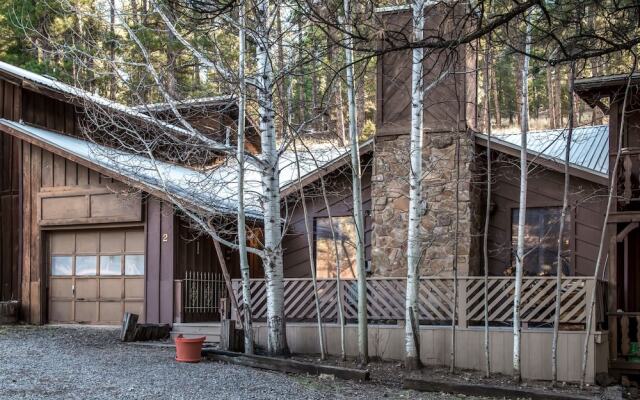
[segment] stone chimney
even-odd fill
[[[458,222],[458,270],[460,275],[479,273],[481,247],[479,232],[482,219],[480,211],[480,192],[471,184],[474,173],[474,130],[476,126],[476,56],[469,45],[461,45],[457,49],[432,52],[425,51],[425,87],[436,80],[443,70],[448,69],[453,72],[426,95],[424,118],[425,135],[423,159],[424,167],[423,199],[425,207],[421,230],[423,248],[422,275],[450,275],[453,268],[456,218]],[[374,154],[372,184],[372,271],[374,276],[406,276],[407,260],[407,235],[410,151],[411,71],[411,50],[386,53],[379,57],[377,67],[377,129]],[[465,16],[463,7],[452,8],[442,4],[427,7],[425,38],[436,36],[453,37],[462,34],[457,27]],[[411,37],[411,10],[407,8],[397,8],[377,13],[384,32],[385,43],[398,43]],[[456,190],[458,199],[458,212],[456,217]]]

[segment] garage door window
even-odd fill
[[[130,276],[135,275],[144,275],[144,255],[125,255],[125,274]]]
[[[67,276],[72,275],[72,256],[55,256],[51,258],[51,265],[52,275],[63,276]]]
[[[94,255],[92,256],[76,256],[76,270],[75,274],[85,276],[94,276],[97,274],[96,261],[97,257]]]
[[[100,276],[111,275],[121,275],[121,255],[112,255],[110,256],[100,256]]]

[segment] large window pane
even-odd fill
[[[72,256],[52,256],[51,259],[51,274],[57,276],[65,276],[72,275]]]
[[[316,269],[318,278],[335,278],[339,269],[341,278],[353,278],[357,277],[355,260],[356,256],[356,247],[355,249],[356,235],[355,224],[352,216],[346,217],[333,217],[333,235],[331,224],[329,218],[316,218],[315,230],[316,248]]]
[[[144,275],[144,255],[125,255],[125,275]]]
[[[541,207],[539,208],[527,208],[525,221],[524,240],[525,247],[524,270],[526,275],[555,275],[556,271],[559,228],[560,229],[561,207]],[[517,248],[517,242],[519,209],[512,209],[512,265],[515,269],[515,256]],[[568,214],[564,225],[562,254],[566,254],[569,248],[569,219]],[[562,271],[565,275],[569,275],[569,261],[563,257],[562,266]]]
[[[109,275],[121,275],[121,260],[122,256],[118,255],[113,255],[109,256],[100,256],[100,276]]]
[[[97,275],[97,265],[96,261],[97,257],[94,255],[92,256],[76,256],[76,270],[75,275]]]

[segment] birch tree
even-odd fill
[[[491,99],[493,71],[491,67],[491,35],[489,34],[485,51],[485,75],[484,88],[485,100],[487,104],[486,113],[486,124],[487,144],[486,148],[487,168],[487,182],[483,245],[483,259],[484,263],[483,280],[484,336],[485,377],[489,377],[491,372],[490,357],[489,324],[489,261],[488,242],[491,212],[492,178],[492,164],[491,141],[492,128],[491,123]],[[498,126],[501,124],[497,121]]]
[[[525,248],[524,237],[525,231],[528,169],[527,161],[527,143],[528,121],[528,78],[529,56],[531,49],[531,25],[529,20],[530,14],[525,20],[526,31],[525,40],[525,51],[521,74],[522,93],[520,122],[521,126],[520,175],[519,208],[517,232],[515,285],[513,311],[513,371],[514,379],[519,382],[521,381],[521,361],[520,357],[521,335],[520,306],[522,287],[522,279],[524,266]]]
[[[418,328],[419,320],[418,298],[419,286],[419,267],[421,251],[421,243],[419,231],[422,214],[422,185],[423,165],[422,156],[424,136],[423,129],[424,96],[423,89],[423,68],[424,48],[419,47],[412,49],[412,78],[411,82],[412,92],[411,115],[410,153],[409,190],[409,212],[407,250],[407,281],[405,305],[405,369],[417,369],[421,366],[420,358]],[[423,37],[425,18],[424,14],[425,6],[425,0],[414,0],[412,5],[413,19],[413,40],[417,42],[422,41]]]
[[[245,209],[244,183],[245,167],[245,134],[246,88],[245,69],[246,47],[245,6],[244,1],[239,7],[239,87],[237,149],[238,177],[238,239],[240,268],[242,281],[244,330],[244,345],[246,354],[253,354],[254,348],[254,342],[252,320],[252,307],[249,268],[247,253]]]
[[[261,172],[263,200],[264,246],[264,268],[266,281],[267,299],[267,349],[269,354],[278,355],[287,353],[286,332],[284,313],[284,281],[282,251],[281,242],[282,232],[280,206],[279,163],[278,147],[276,142],[275,115],[273,95],[275,87],[273,80],[272,57],[273,41],[271,37],[272,18],[268,0],[259,0],[255,6],[255,12],[256,68],[256,86],[258,102],[259,124],[262,152],[261,157],[263,164]]]
[[[351,7],[350,0],[343,0],[345,19],[345,59],[346,65],[349,126],[349,134],[351,158],[353,202],[353,217],[355,222],[356,238],[356,261],[358,296],[358,353],[361,364],[368,364],[368,338],[367,315],[367,283],[366,279],[364,235],[365,236],[364,216],[362,202],[362,174],[360,162],[360,156],[357,115],[357,110],[355,98],[356,93],[354,71],[353,40],[351,32]]]
[[[564,164],[564,177],[563,202],[559,225],[558,241],[558,245],[556,261],[556,278],[555,307],[552,346],[552,385],[557,386],[557,364],[558,340],[561,310],[562,281],[563,247],[565,221],[567,216],[569,204],[570,176],[569,165],[570,167],[570,155],[574,122],[574,115],[573,111],[574,105],[574,101],[569,101],[568,118],[568,126]],[[575,68],[575,61],[570,64],[569,85],[569,95],[573,96],[574,90]]]

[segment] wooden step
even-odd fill
[[[181,334],[186,338],[193,338],[205,336],[206,337],[205,342],[212,343],[219,343],[220,339],[220,332],[221,328],[219,323],[177,323],[172,326],[171,338],[173,339]]]
[[[171,336],[172,342],[178,335],[182,335],[185,338],[198,338],[204,336],[205,338],[205,343],[214,343],[216,344],[220,342],[220,336],[218,335],[195,334],[181,333],[177,332],[173,332],[172,331]]]

